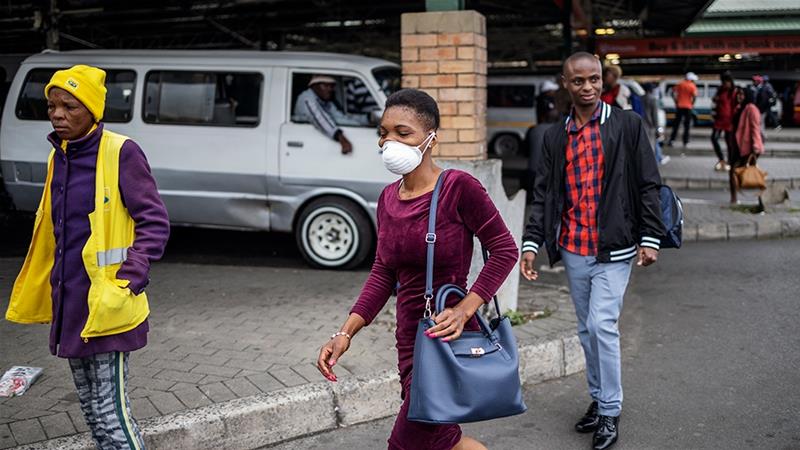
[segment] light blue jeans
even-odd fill
[[[578,335],[585,354],[587,379],[591,397],[598,402],[599,414],[609,416],[619,416],[622,408],[623,393],[621,383],[621,363],[618,321],[622,309],[624,293],[628,284],[633,259],[624,262],[606,263],[598,263],[595,256],[581,256],[562,249],[561,255],[565,265],[571,296],[575,307],[578,324]]]

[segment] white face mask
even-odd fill
[[[387,140],[384,144],[381,150],[382,159],[387,170],[397,175],[405,175],[411,172],[421,164],[423,155],[427,150],[435,137],[436,133],[432,131],[419,146],[415,147],[397,141]]]

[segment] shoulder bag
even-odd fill
[[[424,296],[426,303],[424,315],[418,326],[414,350],[412,379],[408,420],[436,424],[462,423],[480,421],[520,414],[526,411],[518,370],[518,352],[516,342],[509,319],[501,315],[496,296],[493,300],[498,317],[490,323],[478,312],[474,313],[481,331],[464,331],[458,339],[449,342],[429,338],[423,333],[436,324],[432,319],[431,302],[434,302],[436,315],[445,309],[445,300],[452,295],[463,299],[467,294],[461,287],[451,284],[441,286],[434,297],[433,281],[434,251],[436,240],[435,226],[439,192],[444,177],[440,175],[432,196],[429,217],[428,232],[425,238],[427,245],[426,290]]]

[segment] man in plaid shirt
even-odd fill
[[[593,447],[598,450],[610,448],[618,439],[619,418],[622,408],[621,368],[618,321],[634,258],[638,257],[637,266],[647,266],[656,262],[661,240],[665,233],[660,214],[659,186],[661,182],[653,152],[640,117],[634,113],[613,107],[601,101],[602,68],[598,59],[589,53],[579,52],[568,58],[564,64],[562,80],[572,99],[573,109],[561,126],[553,126],[545,132],[542,155],[535,170],[531,216],[524,235],[520,268],[523,276],[532,282],[539,276],[533,266],[541,246],[545,246],[552,265],[563,260],[578,321],[578,333],[586,359],[587,380],[592,401],[587,412],[574,426],[577,431],[583,433],[593,432]]]

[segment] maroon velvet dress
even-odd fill
[[[399,196],[400,180],[386,187],[379,199],[377,208],[378,230],[377,255],[369,277],[351,312],[363,317],[369,325],[386,303],[398,281],[396,346],[398,351],[398,366],[404,401],[389,439],[389,450],[451,450],[461,439],[461,428],[457,425],[432,425],[407,420],[413,360],[413,351],[418,323],[423,315],[425,302],[423,296],[425,288],[427,223],[432,192],[413,199],[401,200]],[[466,172],[448,169],[444,174],[440,195],[436,226],[437,238],[435,251],[434,288],[450,283],[466,288],[473,250],[473,234],[492,255],[470,290],[486,301],[490,300],[516,265],[519,250],[498,211],[480,182]],[[448,308],[454,306],[460,300],[452,297],[447,304]],[[473,317],[467,328],[475,330],[478,326]]]

